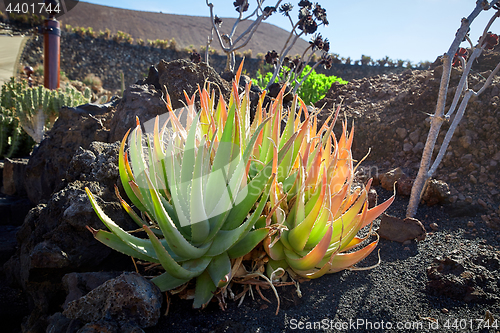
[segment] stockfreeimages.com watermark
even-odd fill
[[[296,319],[291,319],[289,323],[289,328],[292,330],[333,330],[337,331],[358,330],[374,331],[381,330],[439,330],[439,322],[410,321],[406,322],[374,321],[358,318],[360,319],[350,319],[346,321],[332,320],[326,318],[320,321],[304,321]]]

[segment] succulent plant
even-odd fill
[[[50,90],[40,85],[34,88],[28,88],[23,90],[16,95],[15,110],[16,115],[19,120],[21,125],[25,132],[33,138],[35,142],[39,143],[43,139],[43,135],[46,129],[51,127],[58,115],[60,109],[64,106],[72,107],[84,104],[90,102],[91,93],[89,88],[86,88],[83,94],[74,88],[66,87],[66,89]]]
[[[262,120],[258,126],[251,128],[248,117],[249,100],[247,95],[240,100],[235,82],[230,102],[226,105],[222,98],[216,106],[214,94],[210,95],[207,89],[200,89],[201,111],[196,115],[193,98],[187,96],[186,127],[171,107],[168,95],[166,104],[169,109],[169,121],[173,130],[170,134],[166,125],[159,129],[159,118],[155,120],[153,136],[146,137],[147,148],[143,147],[143,136],[139,121],[130,136],[128,153],[125,149],[128,133],[122,141],[119,156],[119,166],[121,182],[130,200],[143,214],[143,219],[120,197],[122,205],[136,223],[146,231],[148,239],[140,238],[122,229],[103,212],[89,189],[86,190],[93,207],[103,222],[111,232],[92,230],[96,239],[120,252],[142,260],[161,264],[166,272],[151,280],[164,291],[173,289],[196,277],[194,308],[202,307],[211,300],[218,287],[224,287],[231,279],[232,264],[230,260],[246,255],[269,233],[266,227],[255,229],[254,224],[265,218],[262,214],[267,203],[272,180],[273,160],[250,178],[248,165],[259,138],[268,120]],[[274,163],[283,158],[293,142],[293,137],[275,157]],[[239,81],[241,68],[235,81]]]
[[[240,267],[243,258],[261,243],[270,258],[268,267],[271,278],[276,270],[288,268],[291,273],[310,278],[351,267],[369,254],[377,244],[377,240],[353,253],[344,253],[363,242],[364,238],[357,237],[358,231],[368,224],[389,206],[393,198],[372,209],[367,208],[367,192],[370,185],[351,191],[354,169],[350,148],[354,134],[345,132],[337,143],[332,125],[326,123],[318,131],[316,116],[308,114],[305,104],[295,95],[291,108],[286,112],[283,105],[284,87],[266,110],[263,106],[265,92],[260,96],[254,118],[250,119],[250,82],[240,96],[238,86],[242,68],[241,64],[234,81],[229,103],[221,97],[217,103],[214,90],[210,95],[210,85],[198,89],[201,109],[197,114],[195,110],[195,95],[186,97],[186,106],[179,115],[172,109],[168,93],[165,101],[168,119],[160,130],[157,116],[148,135],[144,135],[138,120],[136,128],[125,135],[120,146],[119,167],[121,182],[128,197],[140,215],[115,191],[124,209],[149,237],[142,238],[132,231],[126,231],[110,219],[100,207],[90,190],[86,190],[95,211],[109,231],[90,229],[97,240],[118,251],[147,262],[160,263],[166,272],[152,279],[163,291],[172,290],[196,278],[194,308],[204,307],[221,289],[225,289]],[[128,151],[124,150],[128,139]]]
[[[42,140],[44,131],[52,126],[59,113],[59,109],[63,106],[75,106],[90,102],[90,89],[86,89],[83,94],[75,89],[67,87],[66,89],[50,90],[40,86],[32,88],[28,87],[25,81],[17,82],[12,76],[11,80],[3,84],[0,94],[0,156],[10,157],[19,152],[26,155],[30,151],[34,143]]]
[[[13,76],[11,80],[3,84],[0,93],[0,157],[10,157],[16,154],[28,154],[33,146],[34,142],[40,142],[46,128],[50,127],[58,115],[59,109],[63,106],[75,106],[90,102],[90,90],[87,89],[83,94],[72,88],[61,89],[57,90],[50,90],[40,86],[32,88],[28,87],[26,81],[17,82]]]
[[[257,222],[258,227],[267,226],[271,231],[264,241],[264,248],[270,258],[268,269],[269,276],[276,268],[290,269],[294,273],[306,278],[315,278],[351,267],[366,257],[377,245],[378,239],[354,252],[346,253],[361,244],[365,239],[377,233],[370,232],[367,237],[361,238],[357,236],[359,230],[369,224],[390,206],[395,196],[375,207],[368,209],[367,194],[371,185],[371,181],[363,188],[358,188],[351,192],[355,168],[351,152],[351,146],[353,139],[353,130],[349,136],[344,122],[342,135],[338,143],[332,131],[340,106],[331,125],[327,126],[332,115],[318,131],[316,117],[308,114],[305,105],[295,96],[292,106],[288,112],[286,126],[280,135],[280,127],[283,111],[281,102],[284,92],[283,88],[266,116],[272,119],[264,128],[260,149],[254,152],[255,159],[254,166],[257,170],[268,163],[284,143],[288,141],[293,133],[297,133],[293,146],[281,162],[275,161],[273,172],[276,176],[271,185],[270,204],[272,214],[266,220]],[[258,109],[256,119],[263,119],[262,109]],[[305,112],[305,120],[300,122],[301,112]],[[297,116],[292,110],[299,110]]]

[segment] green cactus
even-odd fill
[[[90,102],[91,94],[90,89],[86,88],[83,94],[72,87],[66,87],[65,89],[51,90],[47,89],[42,86],[31,88],[27,87],[26,81],[16,82],[13,77],[11,80],[3,84],[0,91],[0,158],[5,157],[10,157],[15,154],[28,154],[35,142],[39,143],[43,138],[43,132],[51,127],[57,118],[59,111],[63,106],[67,106],[72,107]]]
[[[11,78],[11,80],[3,84],[0,91],[0,158],[11,157],[18,152],[21,148],[25,146],[25,141],[32,145],[33,141],[19,130],[19,122],[15,115],[15,109],[17,101],[22,92],[27,86],[26,82],[16,82],[14,78]]]
[[[34,88],[29,88],[23,91],[16,106],[16,114],[20,121],[22,127],[37,143],[42,140],[44,131],[52,126],[58,115],[59,110],[64,106],[76,106],[90,102],[90,98],[86,98],[83,94],[73,88],[68,87],[64,90],[52,91],[41,86]],[[88,96],[88,92],[84,93]]]

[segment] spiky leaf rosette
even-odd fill
[[[372,180],[363,188],[351,190],[355,168],[351,152],[353,137],[353,129],[349,135],[345,123],[338,143],[332,130],[339,111],[339,107],[330,126],[328,126],[331,116],[318,131],[316,117],[310,117],[304,104],[295,97],[291,110],[299,110],[296,116],[293,111],[288,112],[286,125],[282,133],[279,127],[282,121],[282,90],[266,116],[272,119],[264,128],[260,147],[254,154],[259,163],[255,163],[256,170],[270,162],[276,152],[292,133],[296,133],[296,139],[293,146],[282,161],[273,163],[273,172],[278,176],[271,182],[270,203],[272,214],[264,223],[271,231],[264,241],[264,247],[270,258],[268,269],[269,273],[280,267],[306,278],[315,278],[351,267],[363,259],[375,249],[379,238],[353,252],[365,239],[357,236],[359,230],[368,225],[384,211],[394,201],[394,196],[378,206],[368,209],[367,195]],[[256,119],[263,119],[262,115],[258,113]],[[299,120],[303,112],[305,121]]]
[[[119,168],[121,181],[129,199],[148,219],[143,219],[120,197],[123,207],[136,223],[146,231],[148,239],[140,238],[122,229],[103,212],[90,190],[86,190],[94,209],[109,231],[93,230],[94,235],[99,241],[120,252],[142,260],[161,264],[166,272],[152,280],[163,290],[170,290],[196,278],[194,308],[202,307],[209,302],[218,287],[222,287],[231,280],[231,259],[246,255],[269,234],[266,226],[256,229],[254,224],[262,218],[274,177],[272,161],[261,167],[258,173],[249,178],[249,165],[258,140],[269,119],[264,119],[256,126],[251,128],[249,122],[249,102],[248,93],[240,99],[235,82],[229,105],[221,99],[215,104],[215,94],[209,95],[209,88],[199,89],[201,105],[199,114],[195,113],[194,96],[190,98],[186,95],[187,105],[184,109],[185,117],[178,115],[172,110],[168,96],[166,102],[169,113],[169,120],[160,131],[158,118],[156,118],[152,136],[144,136],[139,122],[130,135],[127,152],[125,147],[130,130],[121,142],[119,154]],[[281,162],[292,145],[294,137],[275,155],[275,163]]]

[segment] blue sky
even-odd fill
[[[460,24],[461,18],[468,16],[475,6],[476,0],[382,0],[378,1],[368,0],[349,1],[331,0],[317,1],[326,9],[330,25],[317,30],[324,36],[329,39],[331,52],[354,60],[360,59],[362,54],[370,56],[374,59],[380,59],[387,56],[392,59],[410,60],[413,64],[423,61],[434,61],[436,57],[447,51]],[[121,8],[184,15],[209,16],[209,11],[205,0],[182,0],[178,1],[166,0],[145,0],[141,1],[125,0],[85,0],[87,2]],[[232,4],[234,0],[210,0],[214,5],[214,12],[221,17],[238,17]],[[473,42],[477,41],[485,26],[493,14],[493,10],[480,14],[471,27],[471,38]],[[275,13],[266,21],[289,30],[290,22],[279,13]],[[500,19],[496,20],[490,30],[500,35]],[[296,17],[298,0],[285,0],[281,3],[290,2],[295,6],[291,16]],[[277,1],[265,0],[264,5],[274,5]],[[249,0],[250,6],[255,6],[255,0]]]

